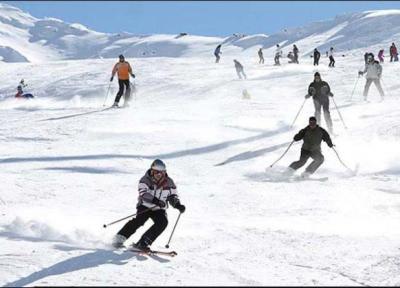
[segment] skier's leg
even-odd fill
[[[327,95],[322,104],[323,108],[324,115],[325,121],[327,125],[327,127],[329,131],[329,133],[332,133],[333,131],[333,126],[329,109],[329,99]]]
[[[313,101],[315,109],[315,116],[317,120],[317,124],[320,125],[321,119],[321,106],[322,106],[320,102],[318,100],[314,99],[313,100]]]
[[[159,210],[153,211],[151,215],[150,216],[154,223],[142,236],[139,242],[145,244],[146,246],[150,246],[165,229],[168,225],[168,221],[167,216],[165,210],[161,209]]]
[[[116,95],[115,102],[114,100],[114,105],[117,105],[119,103],[120,99],[123,94],[124,88],[124,84],[123,80],[118,80],[119,88],[119,90],[117,94]]]
[[[236,70],[237,74],[240,80],[241,78],[242,80],[242,77],[239,70],[237,68]]]
[[[123,227],[117,234],[125,237],[128,238],[133,234],[134,234],[139,227],[140,227],[147,221],[151,214],[150,210],[146,212],[143,213],[144,210],[148,209],[147,207],[143,206],[139,206],[137,210],[138,215],[134,218],[126,223]]]
[[[124,80],[125,89],[124,100],[125,98],[124,106],[128,106],[130,104],[128,104],[130,100],[131,92],[130,83],[129,78],[128,80]]]
[[[367,96],[368,96],[369,89],[372,83],[372,79],[367,79],[365,85],[363,94],[364,98],[364,100],[367,100]]]
[[[318,151],[313,151],[310,156],[313,160],[310,164],[306,169],[306,172],[313,174],[320,166],[324,161],[324,157],[321,152],[322,151],[316,150]]]
[[[244,70],[241,70],[242,73],[245,79],[247,79],[247,75],[245,74]]]
[[[381,79],[374,79],[373,81],[379,92],[382,99],[384,99],[384,92],[381,85],[380,80]]]
[[[301,153],[300,158],[298,161],[293,162],[288,166],[291,168],[295,170],[296,170],[303,166],[307,161],[310,156],[310,152],[305,150],[301,149]]]

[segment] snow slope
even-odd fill
[[[256,65],[253,58],[241,55],[249,80],[237,81],[231,57],[226,55],[217,66],[211,58],[151,58],[133,59],[138,90],[133,106],[127,109],[100,111],[105,99],[110,71],[114,63],[112,59],[61,61],[38,64],[21,63],[3,64],[0,70],[2,80],[1,95],[15,88],[15,76],[24,77],[30,91],[38,96],[35,101],[20,102],[4,98],[0,104],[2,118],[0,162],[2,177],[0,232],[1,264],[0,282],[2,286],[67,285],[399,285],[400,193],[398,186],[400,166],[399,137],[398,63],[384,63],[384,87],[387,93],[386,101],[380,103],[376,88],[371,87],[370,103],[361,103],[363,79],[358,82],[353,99],[349,101],[358,70],[363,64],[362,57],[339,58],[335,69],[328,70],[326,57],[322,57],[318,69],[331,86],[348,129],[344,129],[336,110],[332,108],[335,132],[340,135],[333,140],[343,161],[352,168],[359,164],[359,173],[354,177],[341,165],[333,151],[323,144],[325,162],[314,178],[329,177],[327,181],[287,182],[279,177],[281,171],[299,156],[300,144],[294,145],[285,157],[272,168],[268,168],[283,152],[296,132],[305,125],[313,111],[312,102],[307,102],[294,127],[289,128],[302,102],[308,84],[317,69],[304,59],[300,65],[285,64],[281,67],[273,67],[268,57],[265,65]],[[177,258],[144,257],[111,249],[107,246],[124,221],[104,229],[102,225],[136,212],[137,183],[154,158],[164,159],[188,210],[182,216],[170,245],[178,254]],[[169,226],[152,247],[164,250],[178,214],[177,210],[169,209]],[[127,243],[135,242],[151,223],[147,223]],[[111,104],[117,88],[114,82],[106,105]],[[252,99],[242,99],[242,89],[247,89]],[[31,76],[20,73],[28,68]],[[363,51],[351,51],[359,55]]]
[[[121,53],[128,57],[142,58],[155,57],[204,57],[212,55],[215,48],[218,44],[223,44],[223,54],[233,56],[242,53],[248,55],[255,55],[260,47],[265,48],[265,55],[273,55],[277,43],[281,44],[286,55],[294,43],[298,46],[301,56],[306,57],[317,47],[323,53],[333,47],[341,54],[346,54],[350,50],[373,46],[378,44],[396,42],[400,37],[400,10],[381,10],[341,15],[329,20],[310,23],[302,27],[292,27],[271,35],[260,34],[254,35],[235,34],[225,37],[208,37],[193,35],[135,35],[127,32],[111,34],[94,31],[78,23],[67,23],[55,18],[38,19],[15,7],[0,3],[0,61],[7,62],[27,62],[38,63],[49,61],[70,59],[105,58],[114,58]]]

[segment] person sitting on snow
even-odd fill
[[[17,92],[15,96],[15,98],[33,98],[35,97],[31,94],[29,93],[25,93],[24,95],[23,88],[24,88],[28,86],[28,85],[24,83],[24,79],[22,79],[19,84],[17,88]]]

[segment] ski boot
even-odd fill
[[[120,248],[124,247],[124,244],[123,243],[128,239],[124,236],[119,234],[116,234],[113,239],[112,244],[113,247],[116,248]]]

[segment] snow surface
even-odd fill
[[[118,84],[113,81],[108,98],[109,77],[116,59],[96,59],[57,61],[38,63],[0,63],[0,110],[2,116],[0,162],[2,177],[0,232],[0,286],[90,285],[95,286],[138,285],[298,285],[400,286],[400,196],[399,105],[398,62],[383,64],[383,87],[387,95],[382,103],[375,87],[371,87],[368,104],[361,101],[364,78],[357,79],[357,71],[363,68],[363,55],[366,49],[377,49],[390,43],[383,42],[347,52],[346,57],[336,57],[336,68],[328,69],[328,59],[322,54],[319,67],[312,66],[312,59],[302,55],[299,65],[283,63],[281,67],[273,66],[272,54],[264,53],[265,65],[258,65],[256,53],[247,53],[232,45],[232,55],[223,54],[220,64],[214,64],[214,58],[188,53],[186,57],[128,58],[137,77],[134,81],[138,89],[130,108],[102,111],[104,101],[111,106]],[[135,213],[138,182],[154,158],[162,158],[166,163],[170,176],[176,181],[182,202],[186,207],[169,246],[179,254],[176,258],[146,257],[110,249],[109,242],[126,221],[104,228],[104,224]],[[306,126],[308,117],[313,114],[313,103],[308,99],[293,128],[290,127],[316,70],[330,85],[348,130],[344,128],[334,104],[331,109],[336,136],[333,141],[342,160],[352,169],[359,167],[356,176],[345,169],[332,150],[322,143],[325,162],[309,181],[287,181],[280,174],[291,162],[298,159],[301,145],[297,142],[273,168],[268,167],[280,157],[298,130]],[[169,226],[153,245],[153,249],[164,249],[178,215],[177,210],[169,208]],[[17,101],[12,98],[21,77],[29,85],[25,90],[38,97],[32,101]],[[234,56],[244,65],[248,80],[238,80],[233,65]],[[130,238],[127,244],[136,241],[150,225],[150,221]],[[193,40],[191,44],[196,52],[205,48]],[[243,100],[244,88],[252,96]],[[317,180],[328,176],[327,182]]]

